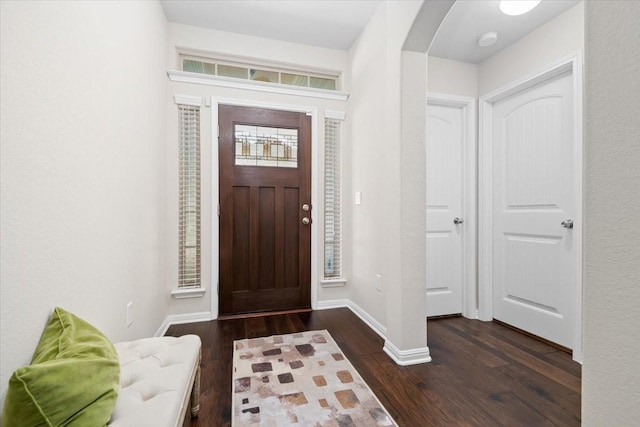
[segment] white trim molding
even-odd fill
[[[582,269],[583,213],[583,136],[582,132],[583,112],[583,56],[581,50],[548,66],[536,73],[532,74],[480,97],[479,102],[479,145],[478,149],[479,163],[478,185],[479,197],[478,263],[479,315],[480,320],[489,321],[493,319],[493,284],[492,269],[493,261],[492,252],[493,218],[492,209],[493,193],[492,170],[492,139],[493,104],[507,97],[566,73],[571,73],[573,81],[573,108],[574,158],[574,174],[573,183],[575,191],[574,198],[575,212],[573,216],[575,224],[573,234],[575,253],[574,273],[575,281],[574,315],[572,323],[574,323],[573,360],[582,362],[583,298]]]
[[[464,224],[462,248],[463,259],[462,288],[462,314],[466,317],[472,319],[478,319],[477,294],[477,227],[478,223],[477,208],[477,173],[476,98],[453,95],[441,93],[429,92],[427,96],[427,105],[433,105],[460,108],[462,112],[463,140],[462,148],[463,174],[462,214],[465,221]]]
[[[346,113],[343,111],[325,110],[324,113],[324,117],[328,119],[343,121],[346,119]]]
[[[191,323],[204,322],[209,321],[211,317],[211,312],[195,312],[197,313],[176,314],[167,316],[155,334],[154,337],[164,336],[167,331],[171,325]]]
[[[174,95],[174,102],[177,104],[182,105],[197,106],[201,106],[202,104],[202,97],[191,96],[187,95],[181,95],[178,94]]]
[[[387,340],[386,339],[383,349],[386,354],[393,359],[395,363],[401,366],[406,366],[431,362],[430,352],[428,347],[419,348],[407,350],[399,350],[394,344]]]
[[[197,298],[203,297],[206,292],[206,288],[202,287],[197,288],[179,289],[171,291],[172,297],[176,299]]]
[[[335,279],[324,279],[320,281],[321,287],[326,288],[340,287],[344,287],[347,283],[347,280],[343,278],[339,278]]]
[[[171,81],[185,83],[249,90],[253,92],[263,92],[287,95],[294,95],[306,97],[332,100],[345,101],[349,98],[349,93],[340,91],[312,88],[306,88],[274,83],[245,80],[212,75],[181,71],[171,70],[166,72]]]

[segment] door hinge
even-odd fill
[[[218,203],[217,208],[217,215],[220,216],[220,206]]]
[[[217,136],[219,139],[220,135],[220,127],[218,124],[217,129]]]

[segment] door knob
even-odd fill
[[[304,211],[308,211],[312,208],[311,207],[310,205],[305,203],[305,204],[302,205],[302,210]]]
[[[564,228],[571,229],[573,228],[573,220],[569,219],[568,219],[561,222],[561,226]]]
[[[458,225],[463,223],[465,221],[461,218],[457,217],[453,219],[454,224]]]
[[[311,222],[310,218],[306,217],[303,217],[302,219],[302,223],[305,225],[309,225]]]

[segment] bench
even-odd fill
[[[191,417],[197,416],[199,408],[201,341],[197,335],[187,335],[180,337],[163,337],[147,338],[129,342],[114,343],[121,364],[120,389],[115,409],[107,426],[113,427],[136,426],[152,426],[156,427],[169,426],[182,426],[190,402],[191,406]]]

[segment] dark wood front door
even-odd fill
[[[221,105],[219,109],[220,215],[220,315],[294,309],[310,307],[311,231],[310,223],[311,215],[311,120],[306,114],[265,109]]]

